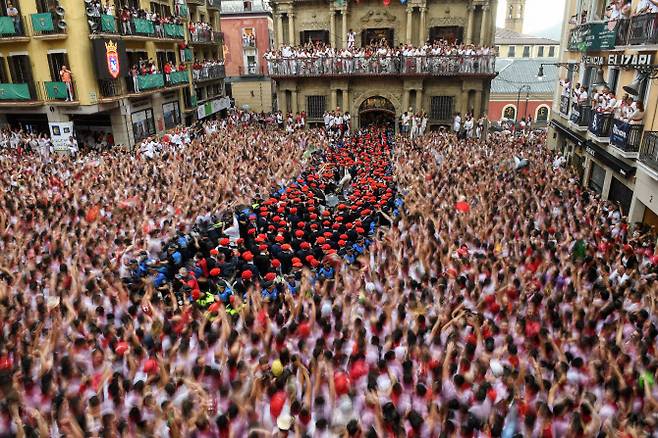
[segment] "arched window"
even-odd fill
[[[548,120],[550,110],[548,106],[544,105],[537,107],[537,109],[535,119],[536,122],[547,122]]]
[[[515,120],[516,116],[516,107],[513,105],[508,105],[504,107],[502,114],[502,118],[505,119],[511,120]]]

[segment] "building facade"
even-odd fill
[[[241,0],[224,0],[221,4],[221,23],[224,36],[224,49],[226,72],[227,95],[234,99],[236,108],[247,108],[257,112],[272,112],[273,88],[264,60],[264,56],[273,46],[273,28],[272,11],[268,4],[262,0],[245,1]]]
[[[508,58],[552,58],[557,59],[559,56],[559,50],[560,42],[552,39],[527,35],[504,28],[497,28],[495,39],[497,56]]]
[[[618,203],[631,222],[658,226],[658,125],[655,120],[658,89],[652,82],[658,70],[656,63],[658,36],[657,31],[658,13],[637,13],[640,0],[632,0],[633,15],[613,20],[606,19],[608,11],[606,2],[597,0],[568,0],[564,21],[570,23],[563,31],[560,76],[561,81],[556,87],[549,139],[557,150],[562,151],[579,171],[583,185],[598,193],[603,198]],[[608,95],[601,104],[602,94]]]
[[[532,126],[543,127],[547,125],[553,103],[555,82],[557,78],[557,67],[549,65],[544,66],[544,75],[541,79],[536,76],[541,64],[553,62],[549,59],[543,58],[528,59],[498,58],[497,63],[498,76],[492,82],[488,115],[489,121],[496,121],[500,123],[532,119]]]
[[[18,127],[37,132],[52,132],[52,123],[71,124],[77,134],[102,132],[113,136],[114,144],[131,146],[146,136],[160,133],[183,122],[206,116],[207,103],[222,96],[224,72],[223,66],[199,75],[191,73],[194,59],[220,59],[222,55],[218,0],[157,0],[153,1],[135,0],[114,3],[77,0],[42,1],[23,0],[14,2],[19,12],[17,17],[9,17],[4,3],[0,25],[0,125]],[[123,5],[156,13],[161,17],[177,16],[175,20],[167,23],[157,20],[121,15]],[[140,74],[139,67],[145,61],[157,65],[158,74]],[[167,63],[173,68],[169,74],[165,73]],[[67,66],[71,73],[66,73],[62,66]]]
[[[311,72],[293,75],[278,70],[272,77],[275,81],[278,108],[285,112],[305,112],[309,121],[320,121],[324,111],[338,108],[351,113],[354,126],[362,126],[370,120],[388,117],[393,122],[406,110],[427,111],[430,126],[449,124],[455,112],[473,111],[477,115],[487,112],[491,79],[495,76],[495,57],[491,56],[473,71],[441,70],[440,74],[432,70],[395,68],[386,72],[356,68],[349,73],[317,75]],[[346,47],[348,31],[356,34],[355,43],[362,46],[374,38],[385,38],[393,47],[403,43],[422,45],[425,41],[443,38],[488,46],[494,43],[496,0],[449,1],[441,0],[412,0],[404,4],[392,1],[387,7],[375,1],[341,2],[274,0],[272,4],[274,15],[275,40],[278,47],[298,44],[303,41],[322,41],[336,48]],[[442,65],[460,61],[444,57],[433,60]]]
[[[525,11],[525,6],[526,0],[507,0],[506,7],[505,24],[505,28],[511,31],[519,34],[523,32],[523,26]]]

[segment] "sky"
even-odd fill
[[[526,2],[523,33],[535,36],[542,36],[557,39],[559,39],[565,4],[567,0],[527,0]],[[506,1],[500,0],[498,5],[497,18],[497,23],[498,27],[503,27],[505,19]]]

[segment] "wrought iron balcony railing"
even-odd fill
[[[653,170],[658,173],[658,131],[648,131],[644,133],[644,136],[639,154],[639,160],[644,164]]]

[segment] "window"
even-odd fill
[[[505,119],[511,120],[515,120],[516,118],[516,109],[514,105],[507,105],[503,110],[502,118]]]
[[[163,114],[164,120],[164,124],[166,129],[170,129],[181,123],[181,118],[179,106],[178,101],[172,101],[174,102],[169,102],[162,105]]]
[[[307,111],[309,119],[316,118],[322,118],[326,109],[326,96],[307,96]]]
[[[597,193],[601,194],[602,193],[605,177],[606,172],[604,168],[598,165],[592,161],[591,168],[590,176],[588,186],[589,188]]]
[[[615,92],[617,87],[620,71],[618,68],[609,68],[608,71],[608,81],[607,79],[608,87],[614,92]]]
[[[176,66],[176,59],[175,52],[171,51],[157,51],[156,54],[158,69],[162,72],[168,60],[172,65]]]
[[[300,40],[302,43],[306,43],[313,42],[311,43],[320,42],[327,44],[329,43],[329,39],[330,35],[328,30],[308,30],[300,32]]]
[[[249,0],[245,0],[244,2],[243,0],[243,5],[244,11],[248,12],[252,10],[252,2]]]
[[[539,46],[538,48],[538,52],[537,56],[540,57],[544,57],[544,46]]]
[[[549,47],[549,49],[548,56],[551,57],[555,57],[555,46],[553,46]]]
[[[163,4],[156,2],[151,1],[153,2],[150,2],[151,11],[155,12],[156,13],[160,16],[162,17],[166,17],[171,15],[171,9],[169,5]]]
[[[147,110],[138,111],[131,114],[132,125],[133,131],[134,139],[136,142],[156,133],[155,127],[153,113],[152,109],[145,109]]]
[[[36,5],[38,13],[40,13],[53,12],[57,6],[59,6],[58,1],[56,0],[37,0]]]
[[[51,53],[47,55],[50,73],[51,81],[60,81],[61,79],[59,73],[63,65],[66,65],[70,70],[70,66],[68,62],[68,58],[66,53]]]
[[[10,81],[9,80],[6,73],[5,66],[5,61],[4,57],[0,56],[0,83],[7,83]]]
[[[538,123],[545,123],[548,121],[549,111],[549,107],[545,106],[540,106],[537,110],[535,120]]]
[[[8,56],[9,68],[12,83],[32,83],[32,72],[30,60],[27,55],[15,55],[13,56]]]
[[[257,57],[249,55],[251,56],[247,56],[247,74],[251,75],[255,75],[257,72],[256,58]]]
[[[507,56],[511,58],[515,57],[515,51],[516,47],[514,46],[509,46]]]
[[[530,57],[530,46],[524,46],[523,51],[523,57],[526,58]]]
[[[432,96],[430,103],[430,119],[434,120],[443,121],[450,121],[453,113],[454,97],[452,96]]]

